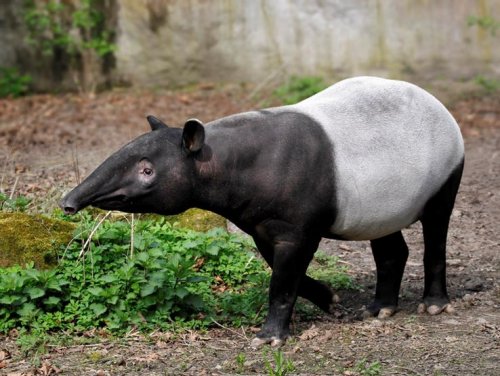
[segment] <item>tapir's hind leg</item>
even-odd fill
[[[452,312],[447,293],[446,284],[446,246],[448,227],[450,218],[463,171],[463,163],[460,164],[440,190],[429,201],[426,205],[421,219],[423,230],[425,250],[424,251],[424,266],[425,280],[423,302],[419,307],[419,313],[427,312],[432,315],[438,314],[443,311]]]
[[[371,246],[376,265],[377,273],[377,280],[375,298],[373,303],[369,306],[364,314],[365,317],[370,316],[377,316],[380,318],[386,318],[395,313],[397,307],[399,291],[404,270],[408,254],[408,248],[401,232],[401,231],[371,241]]]

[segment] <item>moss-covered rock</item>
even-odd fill
[[[190,209],[178,215],[166,217],[168,222],[173,223],[177,223],[181,227],[188,228],[197,231],[206,231],[216,227],[226,228],[226,219],[218,215],[211,212],[199,209]]]
[[[17,212],[15,213],[0,213],[0,267],[6,267],[16,265],[23,265],[29,262],[33,261],[38,268],[48,268],[55,265],[57,261],[57,251],[61,246],[66,244],[71,240],[73,232],[75,228],[75,224],[45,217],[41,215],[31,215]]]

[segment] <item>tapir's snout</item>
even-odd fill
[[[85,181],[73,189],[63,197],[59,203],[59,207],[63,210],[64,214],[69,215],[74,215],[87,206],[92,203],[92,196],[88,193],[89,191],[88,183]]]
[[[63,210],[64,214],[69,215],[73,215],[77,213],[80,209],[78,204],[76,203],[74,199],[71,198],[71,193],[67,195],[59,202],[59,207]]]

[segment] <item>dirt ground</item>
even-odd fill
[[[414,225],[404,233],[410,248],[410,255],[401,289],[400,311],[388,320],[359,320],[360,314],[373,295],[375,282],[374,263],[367,242],[341,242],[325,240],[319,248],[340,257],[362,289],[358,292],[338,292],[341,299],[336,314],[308,318],[297,316],[294,321],[294,335],[282,349],[284,356],[294,364],[296,374],[343,375],[500,375],[500,95],[462,99],[450,106],[465,135],[466,167],[450,227],[448,250],[448,287],[456,313],[432,317],[417,314],[416,309],[423,291],[422,240],[419,225]],[[93,98],[74,95],[49,96],[41,95],[14,100],[0,100],[0,191],[25,195],[34,198],[34,204],[42,210],[50,210],[65,191],[115,149],[135,136],[148,130],[144,117],[151,113],[174,125],[179,125],[190,116],[206,120],[260,106],[259,100],[246,94],[246,88],[234,87],[220,89],[204,85],[182,93],[116,91],[101,94]],[[174,375],[269,374],[265,362],[274,365],[272,349],[250,350],[249,345],[255,328],[237,329],[216,327],[206,333],[194,332],[172,337],[171,333],[153,333],[147,337],[133,333],[117,341],[96,336],[95,344],[48,347],[50,351],[36,359],[23,357],[13,338],[0,336],[0,374],[11,375],[49,374],[77,375]]]

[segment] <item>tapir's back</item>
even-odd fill
[[[414,85],[404,82],[371,77],[360,77],[342,81],[319,93],[291,107],[313,118],[324,130],[330,139],[333,149],[336,196],[334,205],[337,209],[337,217],[331,229],[331,233],[351,239],[372,239],[395,232],[417,220],[425,204],[441,187],[450,175],[463,161],[463,142],[458,125],[442,104],[430,94]]]

